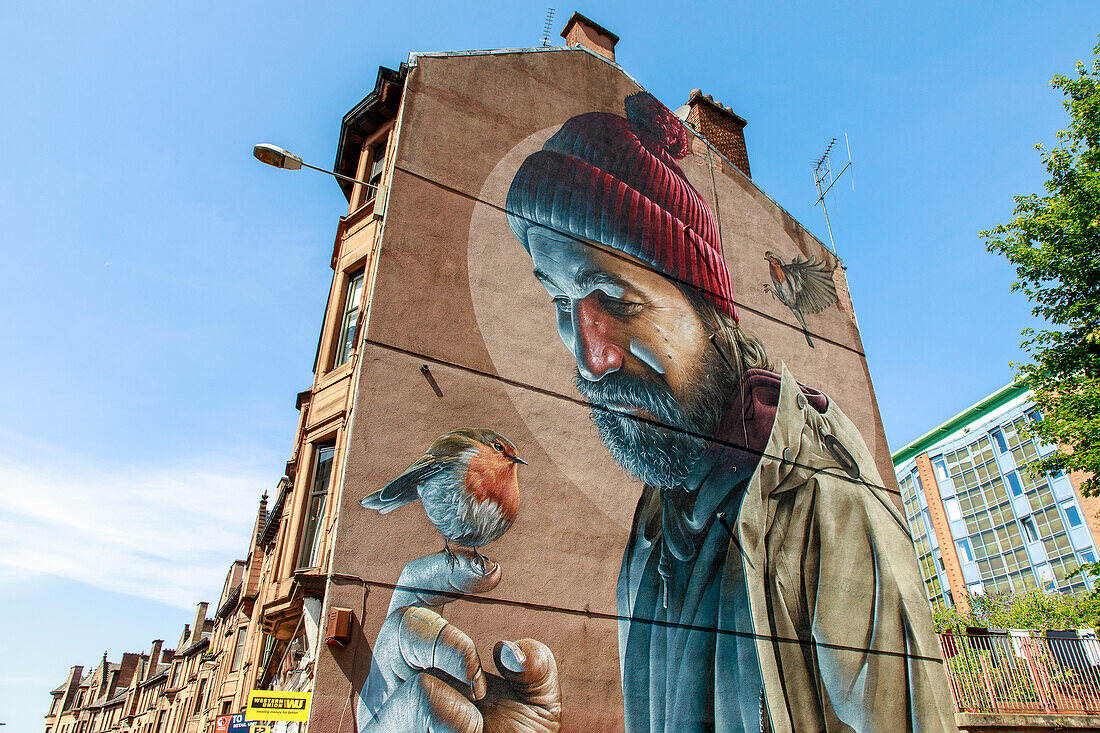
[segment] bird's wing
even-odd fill
[[[783,269],[794,285],[794,308],[804,313],[819,313],[838,301],[838,297],[830,272],[825,269],[825,264],[812,257],[808,259],[797,257],[789,264],[783,265]]]
[[[404,472],[380,490],[363,498],[360,503],[363,507],[376,510],[384,514],[418,499],[418,487],[421,483],[434,476],[459,459],[455,457],[439,457],[428,454],[418,460]]]

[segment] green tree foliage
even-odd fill
[[[961,615],[955,608],[933,610],[933,618],[937,632],[963,632],[969,626],[1003,629],[1007,628],[1043,631],[1053,629],[1100,628],[1100,595],[1094,592],[1075,596],[1056,593],[1049,593],[1039,589],[1032,589],[1021,593],[995,593],[969,597],[970,613]]]
[[[989,251],[1003,255],[1016,266],[1017,280],[1011,288],[1024,293],[1035,304],[1032,312],[1050,326],[1041,330],[1025,329],[1022,345],[1032,361],[1020,366],[1017,379],[1032,389],[1043,419],[1031,427],[1032,433],[1043,442],[1072,447],[1071,451],[1057,451],[1032,465],[1033,471],[1081,471],[1091,474],[1082,488],[1087,495],[1100,495],[1100,45],[1096,46],[1091,67],[1078,61],[1076,78],[1056,76],[1050,86],[1062,92],[1070,119],[1069,129],[1057,133],[1059,146],[1048,151],[1041,145],[1036,145],[1049,174],[1045,195],[1019,196],[1012,221],[982,233]]]

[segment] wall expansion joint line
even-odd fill
[[[590,409],[602,410],[620,415],[628,415],[632,419],[644,422],[655,427],[678,432],[707,441],[713,444],[735,449],[763,458],[767,458],[811,471],[815,474],[844,481],[871,489],[900,496],[900,492],[882,485],[872,483],[858,476],[853,478],[841,469],[837,472],[791,461],[784,457],[769,454],[764,451],[713,436],[698,433],[651,419],[625,413],[575,397],[563,394],[534,385],[429,355],[382,342],[365,336],[362,342],[382,349],[412,357],[423,362],[427,361],[492,380],[514,387],[543,395]]]

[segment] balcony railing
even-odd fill
[[[939,636],[957,711],[976,713],[1043,713],[1100,714],[1100,642],[1095,638],[1049,638],[1033,634],[958,634],[946,633]]]

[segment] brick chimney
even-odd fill
[[[66,681],[61,705],[58,711],[58,716],[62,712],[70,709],[76,697],[79,687],[84,667],[81,665],[72,666]]]
[[[197,604],[194,622],[191,628],[191,637],[188,642],[189,646],[200,641],[203,637],[203,631],[205,626],[206,614],[208,606],[208,602],[201,602]]]
[[[611,61],[615,60],[615,47],[620,38],[616,35],[578,12],[574,12],[562,31],[561,35],[569,46],[580,45],[606,58]]]
[[[149,665],[145,677],[146,680],[155,675],[158,666],[160,662],[160,657],[163,644],[163,640],[157,639],[152,642],[151,650],[149,656]]]
[[[693,89],[687,102],[688,112],[685,121],[690,125],[738,168],[746,177],[751,178],[746,145],[743,131],[747,122],[727,107],[716,101],[708,94],[704,95],[699,89]]]

